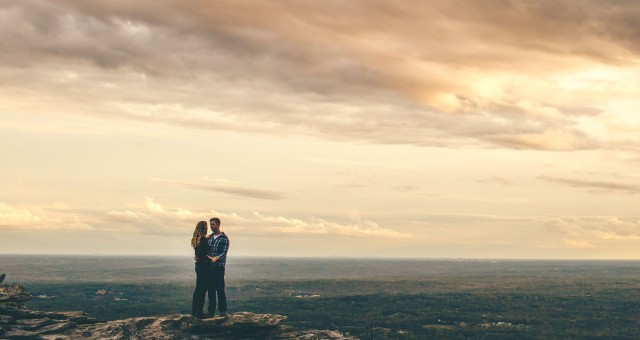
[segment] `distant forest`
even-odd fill
[[[287,315],[287,324],[302,328],[335,329],[365,339],[422,339],[426,338],[463,339],[515,338],[520,339],[579,338],[637,339],[640,326],[640,262],[524,261],[484,261],[459,263],[455,261],[360,261],[355,260],[323,261],[304,260],[258,261],[237,262],[228,270],[243,273],[227,280],[230,311],[246,311]],[[164,260],[149,260],[124,266],[123,272],[139,272],[137,278],[115,274],[120,258],[93,269],[74,267],[65,272],[55,266],[48,271],[61,271],[54,282],[46,282],[33,271],[19,274],[30,278],[22,282],[36,298],[28,303],[30,308],[46,310],[83,310],[96,317],[107,320],[138,316],[178,313],[188,313],[194,285],[190,277],[174,279],[155,280],[153,276],[175,275],[158,270],[173,270]],[[254,279],[246,277],[270,272],[263,267],[267,261],[275,272],[291,272],[290,277]],[[0,255],[0,270],[7,267],[7,258]],[[92,270],[102,269],[113,275],[109,276],[103,272],[92,276]],[[108,276],[109,280],[96,280],[96,276]],[[345,274],[351,265],[358,268]],[[334,279],[330,274],[343,272]],[[318,272],[327,277],[318,278]]]

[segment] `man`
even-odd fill
[[[227,316],[227,304],[225,290],[225,280],[224,282],[226,258],[230,243],[228,237],[220,229],[221,220],[215,217],[210,219],[210,227],[213,235],[208,239],[209,251],[207,257],[211,260],[212,272],[212,278],[210,282],[209,293],[209,302],[208,311],[210,316],[215,315],[216,303],[216,294],[220,316]]]

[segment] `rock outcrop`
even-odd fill
[[[26,302],[30,300],[30,294],[22,286],[15,284],[2,284],[0,287],[0,303],[11,303],[9,302],[17,303],[21,303]]]
[[[199,319],[189,315],[180,314],[160,316],[132,318],[106,322],[100,322],[82,312],[54,312],[34,311],[25,307],[23,303],[29,300],[29,294],[22,286],[15,284],[0,284],[0,339],[43,339],[54,340],[77,339],[246,339],[355,339],[336,331],[322,330],[298,330],[280,324],[287,316],[268,314],[256,314],[248,312],[231,313],[226,317],[217,317],[206,319]]]

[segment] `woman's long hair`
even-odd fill
[[[207,232],[207,222],[205,221],[199,221],[197,224],[193,234],[193,236],[191,240],[191,245],[194,249],[195,248],[200,244],[200,241],[202,237],[206,236]]]

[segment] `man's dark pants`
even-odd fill
[[[208,312],[211,316],[215,314],[216,304],[216,296],[217,294],[218,310],[222,313],[227,313],[227,303],[225,291],[225,283],[224,279],[225,273],[225,268],[218,266],[213,266],[212,269],[210,284],[208,288],[209,303],[208,308]]]

